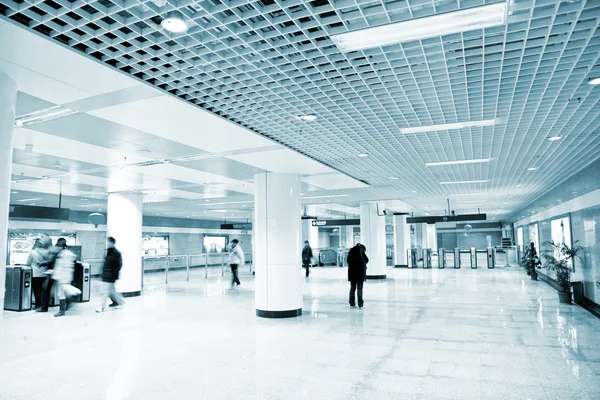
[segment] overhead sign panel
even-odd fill
[[[354,225],[360,225],[360,219],[335,219],[333,220],[315,220],[311,221],[311,225],[314,226],[331,226]]]
[[[465,221],[486,220],[487,218],[486,214],[464,214],[462,215],[454,215],[434,216],[408,217],[406,222],[410,224],[411,223],[426,223],[431,224],[439,222],[460,222]]]
[[[221,229],[226,230],[251,230],[252,228],[252,224],[250,223],[238,223],[234,224],[221,224]]]
[[[41,219],[56,220],[69,220],[70,210],[63,208],[56,208],[35,206],[17,205],[10,205],[9,210],[9,218]]]

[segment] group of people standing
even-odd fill
[[[53,247],[49,236],[43,235],[36,239],[28,258],[27,265],[32,267],[32,291],[36,307],[34,311],[43,313],[48,312],[52,297],[59,302],[59,311],[53,316],[58,317],[64,316],[66,311],[70,308],[73,298],[81,294],[81,290],[73,286],[76,255],[68,249],[66,238],[59,238]],[[102,275],[103,285],[101,307],[95,311],[103,312],[109,297],[113,303],[117,307],[124,305],[123,297],[115,291],[114,285],[119,276],[122,263],[121,255],[115,247],[116,240],[110,236],[107,241],[107,255],[104,263]]]
[[[366,254],[366,248],[363,244],[359,243],[350,249],[347,257],[348,273],[348,280],[350,283],[349,302],[351,307],[356,307],[356,302],[355,298],[358,297],[358,307],[362,308],[364,304],[363,297],[363,285],[366,279],[366,271],[369,260]],[[306,277],[308,278],[310,274],[310,266],[312,263],[313,257],[313,252],[309,242],[305,241],[301,256],[303,266],[306,271]]]
[[[74,253],[68,250],[66,238],[59,238],[53,247],[49,236],[42,236],[36,240],[30,253],[27,264],[32,267],[33,272],[32,287],[37,312],[48,312],[53,290],[59,302],[59,312],[55,314],[55,317],[63,316],[70,306],[72,297],[79,295],[81,291],[72,285],[74,270],[74,265],[76,257]]]

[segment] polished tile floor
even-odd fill
[[[227,275],[221,280],[219,270],[212,270],[206,282],[203,270],[194,270],[188,283],[183,272],[170,273],[168,286],[164,286],[164,275],[146,275],[145,296],[129,300],[126,308],[95,315],[96,302],[81,304],[66,317],[58,319],[49,314],[5,312],[0,369],[0,400],[72,400],[301,399],[369,399],[520,399],[571,400],[600,399],[600,321],[578,306],[558,305],[555,291],[542,282],[531,282],[519,268],[496,269],[428,270],[388,269],[390,279],[365,284],[366,307],[362,310],[348,308],[344,268],[318,268],[304,284],[304,316],[295,319],[273,320],[254,317],[252,276],[244,273],[241,290],[227,291]]]

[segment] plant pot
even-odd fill
[[[530,276],[531,280],[533,280],[537,281],[537,275],[533,274],[531,275]]]
[[[558,294],[559,299],[559,303],[568,304],[572,303],[571,302],[572,296],[571,292],[567,292],[559,291]]]

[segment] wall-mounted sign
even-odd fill
[[[486,214],[465,214],[461,215],[455,215],[435,216],[407,217],[407,223],[425,223],[432,224],[438,222],[454,222],[467,221],[486,220]]]
[[[236,223],[232,224],[221,224],[221,229],[226,230],[251,230],[252,228],[252,224],[250,223]]]
[[[312,226],[339,226],[356,225],[360,225],[360,219],[335,219],[331,220],[312,220],[311,223]]]

